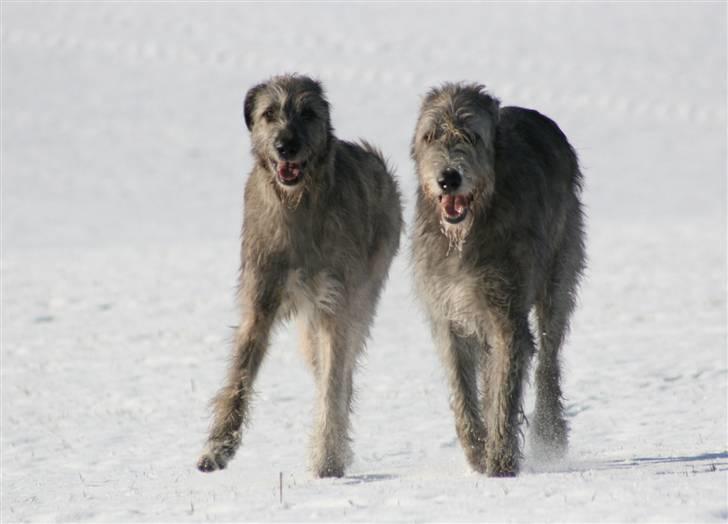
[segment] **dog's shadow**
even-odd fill
[[[705,453],[689,456],[644,457],[638,457],[629,459],[610,461],[605,464],[608,468],[624,468],[637,467],[647,465],[685,463],[698,462],[710,462],[716,467],[728,467],[728,452],[724,451],[725,452]]]
[[[530,472],[535,474],[546,473],[564,473],[613,470],[624,470],[655,466],[673,466],[679,468],[675,470],[656,471],[656,474],[699,473],[708,473],[718,471],[728,471],[728,451],[710,452],[693,455],[682,455],[655,457],[649,456],[610,460],[603,462],[596,462],[572,460],[556,461],[551,462],[535,460],[530,462],[527,467]]]
[[[357,475],[348,476],[343,480],[343,484],[350,485],[365,484],[389,480],[393,480],[399,478],[397,475],[387,474],[363,474]]]

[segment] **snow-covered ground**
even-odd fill
[[[2,468],[1,521],[344,521],[728,521],[728,480],[726,306],[726,3],[366,5],[203,3],[2,3]],[[262,369],[251,427],[237,456],[226,471],[204,476],[193,468],[209,422],[206,404],[222,380],[236,313],[234,299],[242,191],[250,160],[242,118],[242,97],[253,83],[285,70],[320,76],[327,87],[339,136],[365,137],[381,147],[396,168],[407,199],[406,217],[411,219],[414,177],[407,151],[421,94],[444,79],[484,81],[504,103],[535,107],[557,120],[578,151],[584,168],[589,219],[589,268],[564,358],[571,433],[569,458],[555,466],[536,463],[526,449],[524,471],[517,479],[491,479],[469,472],[456,439],[444,378],[421,315],[413,300],[405,246],[395,263],[364,363],[356,378],[355,462],[343,480],[313,480],[306,468],[307,441],[312,425],[313,383],[296,348],[294,328],[281,329]]]

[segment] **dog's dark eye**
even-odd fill
[[[272,121],[274,117],[274,112],[272,108],[268,108],[262,115],[264,119],[268,122]]]
[[[301,113],[301,117],[305,120],[308,121],[312,120],[316,118],[316,113],[310,108],[304,108]]]
[[[467,143],[471,145],[476,145],[478,142],[480,138],[478,134],[474,132],[466,131],[462,131],[462,135]]]

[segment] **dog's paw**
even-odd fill
[[[228,444],[216,444],[208,444],[208,446],[198,460],[197,465],[198,470],[202,472],[211,472],[224,469],[235,453],[235,447]]]
[[[518,465],[513,461],[508,461],[500,463],[489,461],[486,467],[485,473],[490,477],[499,478],[503,478],[516,477],[518,472]]]
[[[530,440],[534,456],[540,460],[545,461],[555,461],[561,459],[566,455],[568,447],[568,426],[564,419],[560,417],[546,417],[537,412],[534,422],[534,427],[532,431]]]
[[[350,465],[353,459],[353,453],[351,449],[349,438],[340,438],[336,440],[314,440],[314,445],[310,463],[311,470],[316,478],[339,478],[344,476],[346,468]]]
[[[467,461],[472,469],[478,473],[486,473],[486,462],[485,451],[484,447],[466,446],[464,449]]]
[[[318,478],[339,478],[344,476],[346,467],[348,462],[345,455],[332,453],[326,453],[318,457],[315,457],[312,463],[312,468],[314,475]]]
[[[515,477],[518,472],[518,455],[514,453],[502,453],[487,457],[486,466],[486,474],[490,477]]]
[[[488,476],[495,478],[512,478],[517,476],[517,473],[514,471],[498,471],[492,472],[488,471]]]
[[[317,478],[339,478],[343,477],[345,472],[343,466],[333,465],[326,465],[318,469],[315,473]]]
[[[212,472],[221,469],[225,469],[225,464],[223,463],[218,464],[215,457],[212,453],[205,453],[198,459],[197,464],[197,469],[202,472]]]
[[[487,468],[483,460],[479,460],[477,461],[469,461],[469,464],[472,469],[477,473],[483,474],[486,473]]]

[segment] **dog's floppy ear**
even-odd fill
[[[494,97],[489,94],[483,89],[480,95],[484,106],[491,116],[494,123],[497,124],[499,119],[500,103],[499,99]]]
[[[250,88],[245,97],[244,106],[244,115],[245,123],[249,131],[252,129],[253,121],[252,115],[255,107],[255,100],[260,91],[264,88],[266,84],[262,83]]]
[[[316,94],[320,99],[322,103],[329,112],[330,109],[330,105],[327,99],[325,91],[322,84],[319,80],[306,76],[301,77],[306,83],[306,88]]]

